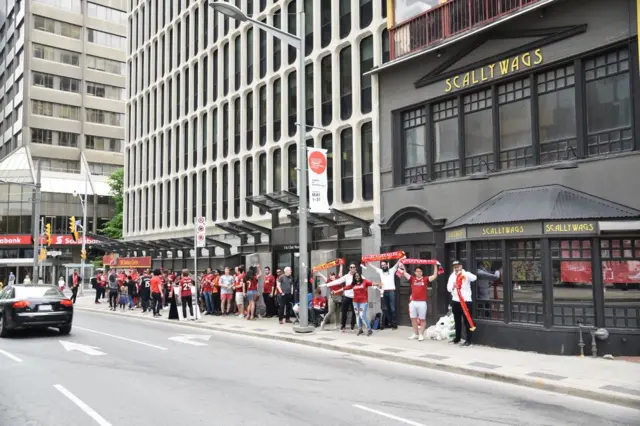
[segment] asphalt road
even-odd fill
[[[10,339],[0,339],[0,426],[44,425],[157,426],[211,425],[222,426],[278,426],[381,425],[446,426],[469,422],[477,426],[492,425],[640,425],[640,411],[521,387],[286,343],[138,320],[77,311],[71,335],[62,337],[53,331],[23,333]],[[191,340],[195,345],[169,339],[183,334],[205,336]],[[68,345],[73,343],[90,346],[88,354]]]

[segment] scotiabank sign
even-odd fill
[[[0,246],[8,245],[10,246],[29,245],[33,244],[32,236],[27,234],[28,235],[0,235]],[[75,242],[70,235],[52,235],[52,245],[57,246],[73,246],[75,245],[80,246],[82,243],[81,239]],[[86,236],[86,244],[100,244],[100,241]],[[42,244],[46,244],[46,239],[42,236],[39,242]]]
[[[32,245],[33,240],[31,235],[2,235],[0,238],[0,245]]]

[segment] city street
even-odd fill
[[[241,425],[454,425],[466,420],[478,425],[639,425],[640,412],[632,409],[521,387],[286,343],[159,323],[77,311],[72,335],[61,337],[55,330],[19,334],[9,339],[0,339],[0,425],[14,426],[31,425],[184,425],[188,424]]]

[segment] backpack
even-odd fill
[[[381,329],[381,325],[382,315],[381,313],[377,313],[374,318],[371,325],[372,325],[372,330],[377,330]]]

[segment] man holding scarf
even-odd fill
[[[456,260],[452,264],[454,270],[448,280],[447,289],[452,295],[452,301],[451,305],[455,323],[455,338],[449,343],[458,344],[461,340],[461,332],[463,317],[466,329],[466,338],[464,346],[471,346],[472,342],[472,333],[475,328],[471,319],[472,299],[471,282],[477,281],[477,276],[463,269],[461,263]]]
[[[389,313],[389,322],[392,329],[397,331],[396,312],[396,289],[395,278],[396,272],[402,260],[406,258],[406,256],[402,256],[394,266],[390,268],[388,259],[380,261],[380,268],[375,267],[373,264],[366,266],[363,261],[363,271],[370,266],[379,276],[382,284],[383,310]],[[437,267],[433,270],[437,271]]]

